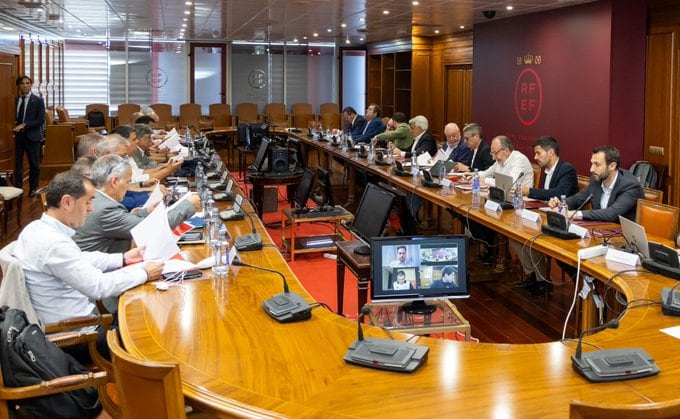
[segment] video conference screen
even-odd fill
[[[450,298],[464,298],[469,296],[469,290],[467,266],[467,238],[463,236],[415,236],[413,237],[397,237],[375,238],[371,243],[372,300],[404,300]]]

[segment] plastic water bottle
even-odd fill
[[[440,185],[446,176],[447,172],[446,173],[446,168],[444,164],[442,164],[439,169],[439,174],[438,172],[439,178]]]
[[[374,146],[373,141],[370,141],[369,146],[368,154],[367,159],[368,160],[370,161],[374,159]]]
[[[416,178],[417,180],[419,173],[419,169],[416,156],[415,155],[411,157],[411,173],[415,180]]]
[[[558,208],[558,212],[563,215],[563,216],[568,217],[568,206],[566,202],[566,195],[561,195],[560,200],[560,202]]]
[[[517,184],[513,196],[513,204],[516,213],[520,213],[523,211],[524,207],[524,203],[522,189],[520,184]]]
[[[388,143],[388,148],[387,163],[391,165],[393,162],[393,154],[394,152],[392,143]]]
[[[228,265],[228,243],[224,236],[221,235],[215,239],[211,241],[212,254],[213,258],[213,265],[212,270],[215,275],[219,277],[227,276],[229,266]]]
[[[473,175],[472,186],[472,209],[479,209],[481,204],[481,194],[480,179],[479,174],[476,168]]]

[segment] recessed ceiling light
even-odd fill
[[[318,37],[318,33],[314,32],[316,33],[313,33],[314,38],[315,37]]]
[[[348,37],[345,42],[346,44],[350,44],[350,40]]]
[[[185,15],[189,15],[192,13],[188,10],[185,10],[184,13]]]
[[[341,27],[344,28],[348,27],[347,26],[347,24],[345,23],[341,23]]]
[[[192,5],[192,1],[187,1],[186,0],[185,5],[190,6]]]
[[[459,28],[461,29],[465,29],[465,26],[464,25],[460,25]]]
[[[439,34],[440,32],[441,31],[437,29],[433,32],[436,34]]]
[[[514,9],[514,6],[510,5],[508,5],[507,7],[506,5],[506,10],[510,11]]]
[[[413,1],[412,4],[413,6],[417,6],[419,5],[419,1]]]
[[[186,28],[187,26],[186,22],[185,24],[184,22],[182,25],[183,28]]]
[[[329,27],[327,30],[328,33],[331,33],[332,31],[331,27],[330,29]]]
[[[360,37],[359,39],[360,41],[364,41],[364,37]]]
[[[390,13],[390,11],[388,10],[383,10],[382,14],[383,13],[385,15],[389,15]]]
[[[303,40],[307,40],[309,38],[307,36],[303,36]]]
[[[298,42],[299,42],[296,36],[293,40],[293,42],[297,43]]]
[[[188,22],[188,18],[186,17],[185,16],[182,20],[186,22],[187,20]]]

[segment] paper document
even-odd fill
[[[417,157],[417,162],[419,166],[432,166],[433,162],[431,161],[431,157],[429,153],[428,152],[424,152]]]
[[[160,144],[159,148],[161,149],[166,148],[174,151],[177,146],[180,146],[179,140],[179,136],[175,128],[173,128],[166,136],[165,140]]]
[[[158,202],[163,201],[163,194],[160,190],[160,186],[161,185],[157,184],[153,191],[149,194],[149,196],[147,200],[142,207],[143,208],[148,208],[154,204]]]
[[[177,254],[180,250],[176,243],[178,239],[171,231],[167,216],[167,210],[162,200],[153,212],[149,215],[131,230],[132,237],[138,247],[147,246],[144,255],[144,261],[155,260],[166,260]]]

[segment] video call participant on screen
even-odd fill
[[[399,270],[396,275],[396,279],[393,283],[393,289],[396,290],[408,290],[412,288],[410,282],[406,280],[406,275],[404,271],[403,270]]]
[[[397,249],[397,259],[390,262],[389,266],[393,268],[396,267],[403,267],[410,266],[407,254],[407,248],[404,246],[398,246]]]
[[[441,278],[433,281],[430,288],[454,288],[458,287],[457,278],[457,271],[455,267],[447,266],[442,269],[441,274]]]

